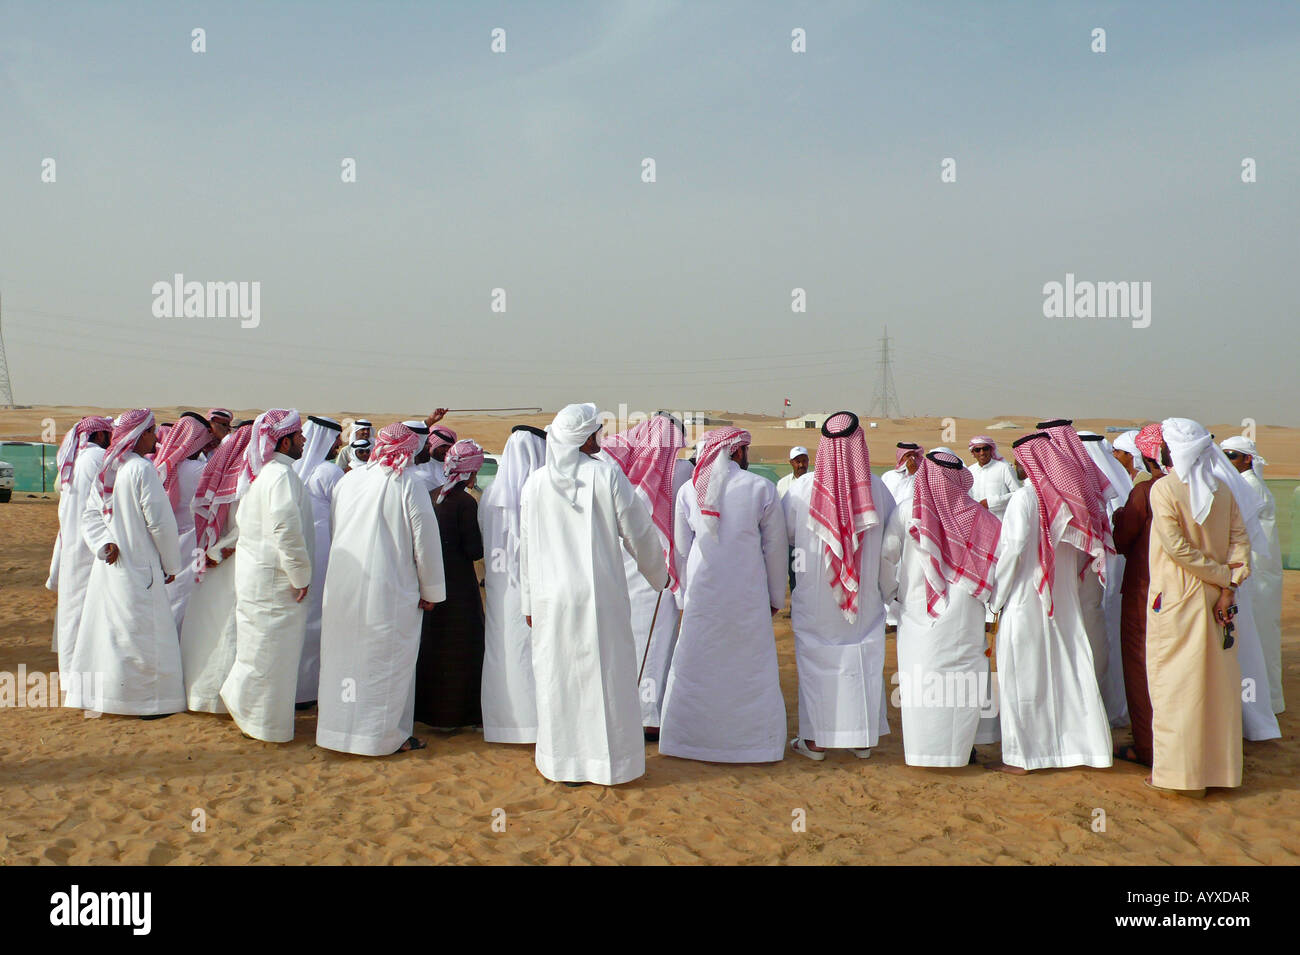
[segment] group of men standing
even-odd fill
[[[1198,423],[1173,418],[1110,442],[1056,419],[1015,441],[1009,463],[987,435],[970,440],[971,466],[949,449],[899,443],[893,471],[875,476],[859,418],[846,410],[826,419],[813,465],[779,488],[748,471],[749,432],[729,427],[705,433],[686,462],[683,424],[663,412],[603,442],[600,410],[585,403],[563,408],[546,430],[517,425],[505,445],[495,481],[476,504],[467,493],[483,450],[437,425],[444,411],[358,438],[339,468],[340,425],[275,409],[216,438],[213,413],[178,423],[156,451],[149,411],[78,423],[59,454],[66,487],[52,584],[58,584],[60,667],[109,673],[101,711],[146,715],[227,710],[245,735],[277,743],[293,738],[294,706],[319,701],[318,744],[370,756],[421,748],[413,718],[482,727],[487,742],[533,744],[540,773],[566,783],[620,784],[644,774],[646,739],[666,755],[716,762],[776,762],[788,747],[817,762],[839,748],[865,760],[889,728],[884,670],[886,626],[897,626],[899,705],[907,764],[957,767],[975,761],[976,745],[1002,739],[1003,769],[1016,774],[1056,766],[1109,767],[1116,756],[1153,766],[1150,786],[1183,793],[1241,784],[1241,736],[1275,738],[1280,707],[1280,553],[1254,444],[1231,438],[1220,449]],[[798,735],[788,742],[772,619],[784,605],[788,574],[798,675]],[[478,609],[473,562],[485,560],[485,608],[434,616],[434,604]],[[183,572],[195,580],[179,617],[167,590]],[[1131,723],[1135,744],[1115,749],[1110,730]],[[1263,696],[1243,703],[1242,671]],[[194,563],[181,544],[181,509]]]

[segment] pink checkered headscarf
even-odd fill
[[[982,445],[987,445],[992,448],[992,459],[1001,461],[1005,460],[999,452],[997,443],[987,435],[976,435],[971,438],[968,446],[969,450]]]
[[[206,551],[218,541],[225,526],[230,504],[238,499],[240,479],[246,465],[245,454],[253,429],[251,425],[244,425],[233,432],[222,442],[205,464],[195,495],[193,507],[197,546]],[[196,575],[201,578],[206,569],[206,562],[202,562]]]
[[[125,412],[115,421],[111,439],[95,483],[97,492],[102,496],[104,518],[110,518],[113,512],[112,497],[116,476],[127,454],[132,452],[141,435],[154,426],[155,420],[151,409],[143,408]]]
[[[447,453],[444,462],[444,470],[445,480],[438,493],[437,502],[441,502],[456,485],[471,478],[480,468],[484,459],[484,449],[471,439],[462,439],[455,442]]]
[[[901,473],[906,473],[906,459],[914,456],[919,466],[925,452],[924,448],[918,444],[899,442],[895,450],[896,462],[895,470]]]
[[[622,433],[605,438],[601,446],[619,466],[633,486],[639,488],[649,502],[653,522],[668,543],[665,556],[670,577],[670,588],[675,589],[676,583],[674,540],[674,515],[673,476],[679,452],[684,445],[684,434],[674,418],[658,414]]]
[[[720,518],[720,503],[727,478],[730,472],[730,457],[737,449],[751,445],[751,436],[748,431],[729,426],[716,429],[705,434],[701,441],[692,480],[696,492],[698,505],[706,528],[716,537]]]
[[[427,444],[427,448],[431,455],[436,450],[441,447],[451,447],[458,441],[456,431],[444,426],[438,425],[430,428]]]
[[[423,437],[401,423],[393,423],[380,430],[374,443],[371,455],[366,466],[377,466],[388,468],[395,475],[400,475],[420,450]]]
[[[1153,423],[1143,427],[1134,438],[1134,442],[1142,456],[1151,459],[1161,466],[1161,473],[1163,473],[1163,464],[1160,452],[1163,436],[1161,423]]]
[[[206,447],[211,437],[211,430],[205,423],[185,414],[178,420],[160,443],[154,457],[154,463],[162,480],[174,513],[180,508],[179,479],[180,463]]]
[[[817,451],[809,513],[809,526],[813,534],[823,545],[822,557],[828,571],[827,582],[845,618],[853,623],[857,617],[861,565],[860,550],[863,533],[880,522],[872,497],[869,453],[864,433],[855,414],[840,412],[829,417],[824,424]]]
[[[98,416],[88,416],[83,418],[67,432],[56,455],[56,463],[59,475],[60,487],[66,487],[72,480],[76,457],[89,441],[90,436],[97,432],[113,432],[113,422],[111,418]]]
[[[949,585],[958,586],[976,599],[992,592],[997,545],[1002,524],[994,514],[969,497],[969,491],[973,484],[973,476],[954,453],[936,451],[925,457],[915,475],[915,488],[908,531],[926,558],[924,562],[928,615],[938,618],[946,607]]]
[[[1048,434],[1052,442],[1064,456],[1077,462],[1082,471],[1089,510],[1101,516],[1104,523],[1106,511],[1106,499],[1112,482],[1087,452],[1077,432],[1068,418],[1038,423],[1037,428]]]
[[[271,409],[259,415],[254,421],[249,441],[245,451],[245,466],[240,476],[238,492],[241,497],[260,473],[265,465],[274,455],[276,446],[281,439],[300,429],[301,419],[298,411],[293,409]]]
[[[1039,570],[1035,582],[1039,593],[1048,592],[1049,617],[1055,611],[1051,591],[1055,578],[1055,549],[1063,540],[1090,557],[1083,569],[1085,573],[1090,563],[1104,584],[1106,555],[1115,553],[1110,526],[1103,510],[1099,513],[1088,504],[1090,494],[1085,471],[1073,458],[1066,454],[1043,432],[1018,439],[1013,446],[1014,456],[1028,476],[1037,496],[1039,520],[1038,548]]]

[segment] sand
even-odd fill
[[[298,716],[294,742],[278,746],[244,739],[228,718],[186,713],[155,721],[109,716],[86,720],[79,711],[50,708],[0,708],[0,792],[4,801],[0,863],[142,864],[349,863],[869,863],[1294,864],[1300,857],[1300,743],[1300,573],[1288,572],[1284,600],[1285,691],[1294,709],[1281,717],[1282,741],[1245,744],[1245,786],[1194,801],[1153,794],[1141,784],[1146,770],[1124,762],[1109,770],[1055,770],[1016,779],[988,769],[999,761],[998,746],[981,747],[980,766],[949,770],[910,768],[903,763],[898,710],[890,707],[891,733],[865,762],[840,752],[817,764],[791,753],[779,765],[718,766],[663,757],[648,744],[646,777],[625,786],[568,788],[542,779],[533,765],[531,747],[487,744],[474,732],[445,738],[419,725],[427,750],[383,759],[349,757],[316,748],[314,710]],[[51,671],[54,596],[43,589],[58,518],[53,501],[17,496],[0,512],[0,672]],[[796,725],[796,675],[789,618],[776,619],[790,736]],[[873,451],[906,436],[938,443],[935,422],[885,423],[871,438]],[[498,450],[512,421],[452,420],[448,424]],[[1300,459],[1300,433],[1281,428],[1288,442],[1260,437],[1265,453],[1292,473]],[[792,443],[778,420],[749,419],[757,445],[783,449]],[[7,411],[0,420],[0,437],[15,437],[22,425]],[[989,422],[957,422],[961,441]],[[889,640],[886,674],[896,671],[893,638]],[[49,410],[32,409],[34,426]],[[396,417],[368,414],[379,423]]]

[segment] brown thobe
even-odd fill
[[[1214,618],[1213,609],[1223,587],[1239,583],[1249,575],[1250,541],[1231,491],[1222,484],[1214,491],[1212,506],[1202,525],[1194,522],[1188,486],[1172,472],[1168,479],[1155,482],[1150,490],[1151,523],[1146,648],[1147,677],[1152,707],[1153,783],[1160,787],[1185,790],[1242,785],[1242,730],[1241,675],[1236,646],[1223,649],[1223,631]],[[1240,562],[1243,566],[1233,569],[1227,565]]]
[[[1113,514],[1115,550],[1125,558],[1121,598],[1121,655],[1127,703],[1137,759],[1149,767],[1152,762],[1151,705],[1146,672],[1146,625],[1149,572],[1148,560],[1151,519],[1149,500],[1152,487],[1162,476],[1135,483],[1125,504]]]

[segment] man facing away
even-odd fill
[[[1003,771],[1019,776],[1030,770],[1084,765],[1103,769],[1112,765],[1111,735],[1079,603],[1080,572],[1087,562],[1102,563],[1109,553],[1110,528],[1087,507],[1084,477],[1078,463],[1062,455],[1044,432],[1036,432],[1013,443],[1017,471],[1028,482],[1014,493],[1006,510],[997,551],[994,610],[1000,612],[997,651]]]
[[[293,740],[294,710],[306,624],[306,598],[312,575],[313,528],[309,497],[292,466],[304,449],[300,418],[297,410],[273,409],[259,415],[253,424],[240,482],[243,492],[237,516],[239,536],[235,557],[236,617],[236,660],[219,694],[237,726],[247,736],[275,744]]]
[[[790,743],[795,752],[820,762],[829,748],[847,748],[858,758],[868,758],[882,732],[888,732],[884,705],[885,613],[883,593],[893,588],[894,567],[880,561],[884,528],[892,516],[895,503],[880,478],[871,473],[868,446],[857,416],[847,411],[830,415],[823,425],[815,472],[794,482],[783,501],[788,540],[799,558],[796,584],[790,599],[798,671],[799,733]]]
[[[784,513],[773,484],[748,472],[749,432],[727,426],[706,434],[691,483],[683,486],[677,496],[674,542],[683,606],[681,630],[670,668],[663,707],[659,747],[661,754],[714,762],[775,762],[784,757],[786,713],[781,689],[772,619],[785,602],[788,545]]]
[[[1203,796],[1207,787],[1240,787],[1242,780],[1242,725],[1241,674],[1235,641],[1227,631],[1236,590],[1248,576],[1251,539],[1227,481],[1240,478],[1203,427],[1190,419],[1170,418],[1162,422],[1163,441],[1172,462],[1169,478],[1155,483],[1150,494],[1152,516],[1146,662],[1152,707],[1153,767],[1148,786],[1184,795]]]
[[[587,781],[610,786],[636,779],[645,773],[645,755],[630,604],[621,553],[626,545],[649,584],[659,590],[668,584],[663,552],[651,519],[623,472],[613,464],[596,460],[602,416],[594,404],[572,404],[559,411],[548,430],[545,465],[533,472],[524,485],[520,508],[520,607],[531,630],[538,722],[535,762],[543,777],[575,786]]]
[[[360,755],[381,756],[425,748],[426,744],[413,735],[416,675],[423,612],[446,598],[441,542],[432,502],[421,477],[411,465],[425,438],[399,423],[381,429],[370,461],[349,471],[336,485],[331,510],[333,534],[323,602],[317,743],[324,748]]]

